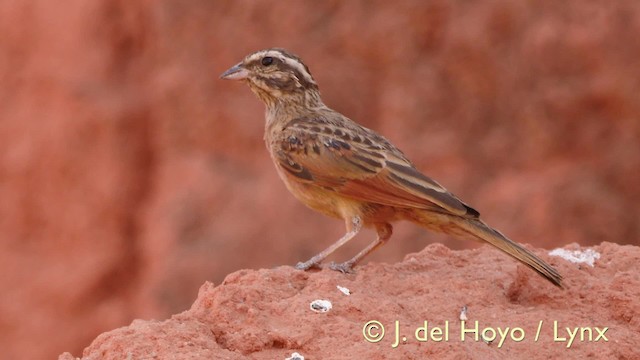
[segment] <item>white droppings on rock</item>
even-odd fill
[[[304,356],[303,356],[296,352],[293,352],[290,357],[289,357],[284,360],[303,360],[305,359]]]
[[[464,305],[461,310],[459,317],[460,321],[467,321],[468,319],[467,315],[467,311],[468,309],[466,305]]]
[[[332,303],[328,300],[315,300],[310,303],[310,309],[313,311],[323,313],[328,312],[332,307]]]
[[[557,256],[562,258],[573,263],[582,264],[580,263],[585,263],[592,267],[593,267],[596,260],[600,258],[600,253],[599,253],[592,249],[580,250],[569,250],[558,248],[548,254],[552,256]]]
[[[337,289],[344,294],[348,296],[351,295],[350,290],[348,288],[337,285]]]

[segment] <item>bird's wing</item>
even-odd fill
[[[292,121],[273,139],[271,145],[274,158],[280,167],[287,171],[291,180],[331,189],[344,196],[363,201],[398,207],[421,208],[448,212],[456,215],[478,217],[478,212],[465,204],[435,181],[422,174],[406,159],[402,153],[381,136],[366,128],[358,127],[349,128],[323,123],[321,119],[307,118],[300,118]]]

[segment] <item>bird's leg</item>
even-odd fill
[[[375,241],[370,244],[351,259],[345,262],[341,263],[331,263],[330,268],[333,270],[339,271],[345,273],[349,273],[353,272],[353,268],[365,257],[374,251],[378,248],[386,243],[392,234],[392,226],[386,222],[381,224],[376,224],[377,237]]]
[[[327,257],[350,240],[361,230],[362,226],[361,220],[359,216],[354,216],[354,217],[346,221],[346,234],[333,244],[321,252],[311,258],[305,262],[299,262],[295,267],[296,269],[303,270],[307,270],[314,267],[319,267],[319,264]]]

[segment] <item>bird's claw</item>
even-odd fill
[[[304,271],[315,268],[320,268],[320,265],[317,263],[312,261],[308,261],[306,262],[298,262],[295,266],[294,265],[295,269]]]
[[[350,274],[355,272],[353,269],[353,264],[348,261],[346,262],[341,263],[331,262],[328,267],[332,270],[341,272],[346,274]]]

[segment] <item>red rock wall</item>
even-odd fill
[[[132,318],[160,318],[188,307],[204,280],[218,282],[230,271],[295,263],[321,249],[342,233],[342,224],[315,214],[295,202],[278,180],[262,143],[263,107],[243,85],[218,80],[218,75],[251,51],[272,46],[287,47],[304,58],[318,81],[327,104],[393,140],[424,171],[481,211],[486,220],[519,241],[549,248],[572,242],[588,245],[608,241],[631,245],[640,239],[640,85],[636,61],[640,56],[640,4],[633,1],[605,2],[461,2],[307,1],[289,2],[72,0],[62,3],[43,0],[0,2],[0,286],[0,346],[9,358],[45,359],[68,349],[78,351],[100,332],[128,323]],[[456,248],[475,245],[428,234],[412,226],[400,225],[388,247],[373,256],[373,260],[393,262],[435,240]],[[367,242],[365,236],[337,255],[346,259]]]

